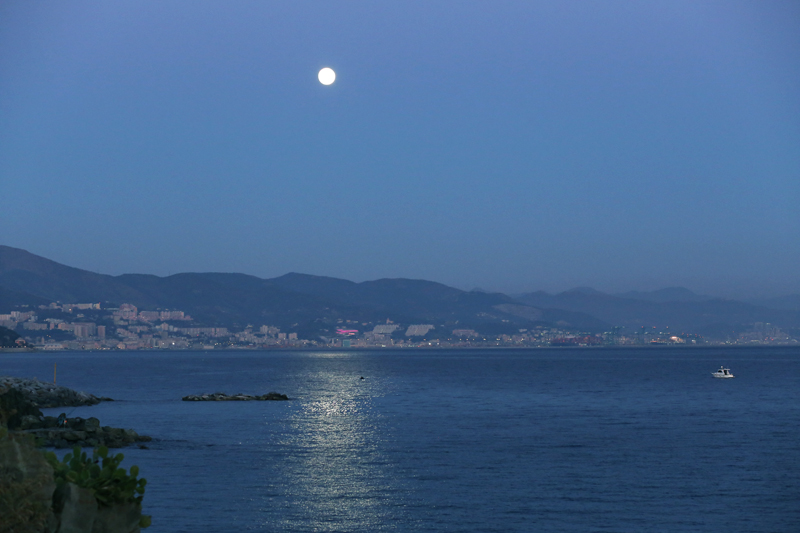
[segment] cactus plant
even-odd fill
[[[122,453],[110,456],[107,447],[102,446],[93,450],[91,458],[76,445],[72,453],[66,454],[61,462],[53,452],[48,452],[45,456],[53,468],[57,485],[69,482],[73,483],[80,487],[87,488],[92,490],[99,504],[109,506],[116,504],[132,503],[141,504],[145,490],[146,479],[138,477],[139,471],[138,466],[131,466],[129,472],[119,466],[124,458]],[[141,527],[147,527],[150,523],[150,516],[142,515]]]

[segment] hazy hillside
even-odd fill
[[[756,322],[769,322],[784,328],[800,328],[800,313],[763,307],[733,300],[713,299],[698,296],[685,289],[678,290],[670,289],[653,293],[625,293],[637,295],[638,299],[611,295],[592,290],[575,289],[557,294],[551,294],[541,291],[522,295],[517,300],[529,305],[587,313],[612,324],[633,329],[643,326],[661,328],[668,326],[674,331],[700,331],[711,328],[715,331]],[[681,299],[672,301],[663,299],[670,294]]]
[[[439,283],[421,280],[399,279],[383,279],[358,283],[330,278],[292,273],[266,281],[271,285],[355,307],[366,307],[383,313],[398,313],[403,316],[439,318],[449,317],[454,320],[464,319],[503,303],[514,303],[513,299],[505,295],[462,291]]]
[[[751,304],[768,308],[773,309],[797,311],[800,311],[800,294],[787,295],[787,296],[771,298],[748,300],[747,302]]]
[[[654,291],[646,292],[632,291],[614,294],[614,296],[622,298],[664,303],[667,302],[700,302],[710,300],[714,298],[703,295],[699,295],[684,287],[670,287]]]
[[[17,291],[13,291],[0,286],[0,309],[9,310],[13,307],[19,305],[27,305],[32,306],[47,305],[51,300],[35,296],[28,293]]]

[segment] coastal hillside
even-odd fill
[[[24,250],[0,245],[0,288],[11,292],[1,296],[8,298],[18,298],[22,300],[34,298],[40,301],[84,302],[103,301],[144,301],[142,295],[115,277],[70,267],[28,252]]]
[[[611,325],[583,312],[543,308],[523,304],[504,294],[461,290],[426,280],[386,279],[357,283],[340,279],[294,273],[271,279],[235,273],[183,273],[164,277],[140,274],[110,276],[69,267],[19,249],[0,246],[0,288],[6,309],[12,305],[40,305],[55,301],[68,302],[97,302],[109,306],[130,303],[141,309],[181,309],[194,318],[196,323],[208,326],[243,327],[249,324],[270,324],[291,329],[309,336],[334,329],[340,319],[374,324],[386,322],[450,324],[458,327],[479,329],[485,332],[509,333],[536,325],[556,325],[601,332]]]
[[[0,348],[8,348],[17,347],[16,341],[21,337],[14,331],[0,325]]]
[[[269,279],[238,273],[182,273],[164,277],[143,274],[105,275],[66,266],[20,249],[0,245],[0,314],[20,305],[35,307],[57,301],[64,303],[94,302],[110,308],[128,302],[142,310],[179,309],[192,316],[196,325],[243,328],[249,325],[271,324],[312,338],[316,335],[329,335],[342,320],[354,323],[379,324],[390,320],[396,323],[445,325],[488,333],[514,333],[521,329],[540,326],[599,333],[620,326],[629,333],[655,327],[677,333],[690,332],[721,338],[765,324],[761,329],[779,328],[785,331],[800,330],[800,310],[794,308],[794,297],[754,303],[708,297],[678,286],[650,292],[631,292],[614,295],[583,287],[555,294],[538,291],[513,298],[505,294],[461,290],[431,281],[397,278],[361,282],[295,273]]]

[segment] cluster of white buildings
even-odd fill
[[[678,344],[706,344],[701,335],[676,335],[670,332],[644,328],[640,331],[622,332],[622,327],[603,334],[576,333],[565,329],[540,326],[530,329],[520,329],[512,334],[487,335],[470,328],[451,329],[431,324],[413,324],[402,326],[389,320],[379,324],[340,319],[332,334],[309,340],[298,338],[297,332],[283,332],[273,325],[249,326],[236,333],[224,327],[184,326],[180,323],[192,321],[192,317],[180,310],[139,311],[133,304],[123,304],[116,308],[103,309],[99,303],[53,304],[34,310],[16,310],[0,315],[0,325],[19,332],[29,344],[46,350],[69,349],[193,349],[294,347],[315,346],[337,348],[360,347],[405,347],[428,346],[448,347],[475,346],[564,346]],[[726,342],[735,344],[798,344],[798,340],[768,323],[755,323],[752,327]]]

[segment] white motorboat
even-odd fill
[[[715,372],[712,372],[712,376],[715,378],[719,378],[723,379],[728,378],[732,378],[736,377],[734,375],[730,373],[730,369],[721,366],[720,369]]]

